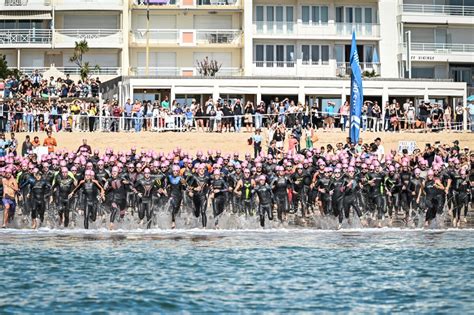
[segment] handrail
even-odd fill
[[[440,5],[418,4],[401,4],[401,11],[404,13],[417,13],[437,15],[441,14],[442,15],[467,16],[474,16],[474,6],[445,5]]]
[[[47,44],[51,43],[52,37],[52,33],[51,29],[5,29],[0,31],[0,44],[23,44],[21,43],[30,44]]]
[[[100,37],[103,37],[118,34],[122,32],[122,30],[120,29],[55,29],[55,32],[66,36],[80,37],[86,35],[92,35]]]
[[[153,76],[181,76],[182,70],[188,70],[191,68],[169,67],[148,67],[148,75]],[[222,76],[237,76],[242,74],[241,69],[234,67],[221,67],[221,68],[216,75],[217,77]],[[135,75],[146,75],[147,71],[146,72],[146,67],[132,67],[131,72]],[[201,76],[197,72],[192,76]]]
[[[453,43],[455,44],[437,43],[419,43],[411,42],[411,50],[416,51],[426,51],[438,53],[463,52],[469,53],[474,52],[474,44],[461,44]],[[404,47],[406,47],[406,43],[404,43]]]
[[[359,36],[379,36],[379,32],[380,24],[376,23],[342,23],[326,22],[322,23],[316,22],[307,23],[290,21],[286,22],[284,21],[253,21],[254,31],[257,35],[281,35],[320,36],[322,37],[327,36],[349,36],[352,34],[352,30],[356,30]]]

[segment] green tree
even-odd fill
[[[92,68],[89,62],[83,62],[83,58],[84,54],[88,52],[89,50],[88,44],[86,40],[83,40],[79,42],[75,42],[75,46],[73,55],[74,56],[70,57],[70,61],[76,64],[79,68],[80,72],[80,76],[83,81],[88,78],[90,72],[94,70],[100,70],[100,66],[96,65]]]
[[[0,78],[6,79],[10,74],[10,76],[14,76],[17,78],[19,78],[21,74],[21,72],[17,69],[10,69],[8,68],[8,64],[6,59],[6,55],[0,54]]]

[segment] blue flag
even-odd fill
[[[352,36],[352,40],[350,56],[351,78],[351,84],[350,107],[350,134],[349,134],[352,143],[357,144],[359,137],[360,130],[361,124],[361,113],[363,102],[363,96],[362,77],[361,68],[360,68],[355,35],[355,31],[353,31]]]

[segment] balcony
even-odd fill
[[[241,8],[241,0],[134,0],[133,5],[140,8],[143,8],[147,6],[151,9],[161,9],[190,8],[201,9],[210,10],[208,9],[217,10],[221,9],[228,10],[233,10]]]
[[[86,40],[90,48],[122,48],[122,34],[121,30],[117,29],[97,29],[99,30],[91,29],[57,29],[55,32],[55,48],[70,48],[75,46],[75,42]]]
[[[49,11],[53,8],[51,4],[52,0],[0,0],[0,11],[17,11],[21,10],[34,11]]]
[[[474,63],[474,44],[456,44],[434,43],[411,43],[410,49],[411,59],[413,63],[418,61],[423,62],[465,62]],[[407,52],[406,42],[400,46],[400,52],[404,60],[406,60],[406,50]]]
[[[121,68],[119,67],[101,67],[98,69],[91,68],[89,75],[94,76],[117,76],[121,74]],[[80,76],[81,74],[80,69],[77,67],[56,67],[60,72],[74,76]]]
[[[226,47],[226,48],[241,47],[242,43],[242,30],[200,30],[154,29],[150,29],[147,36],[147,29],[139,29],[131,32],[131,36],[130,41],[133,45],[138,46],[146,45],[148,39],[149,45],[155,46],[168,47],[185,46],[192,47],[201,46],[221,48]]]
[[[0,30],[0,47],[5,48],[27,48],[31,47],[40,48],[51,48],[52,36],[52,31],[49,29],[9,29],[7,30]]]
[[[178,43],[179,35],[179,31],[175,29],[150,29],[148,35],[148,40],[150,45],[159,45],[168,46],[166,45],[176,46]],[[147,29],[138,29],[131,33],[131,43],[138,45],[145,45],[147,41]]]
[[[148,67],[148,76],[163,77],[200,77],[200,76],[196,68],[190,67],[181,67],[183,68],[175,67]],[[230,67],[222,67],[216,75],[216,77],[238,76],[242,76],[242,71],[240,68]],[[146,67],[135,67],[130,69],[130,74],[136,76],[147,76]]]
[[[123,11],[123,0],[73,0],[56,0],[55,5],[55,10],[67,11],[76,10],[97,10],[118,11]]]
[[[242,36],[243,32],[240,30],[209,30],[196,30],[196,42],[198,45],[215,46],[220,47],[224,46],[228,47],[241,47],[242,43]]]
[[[380,24],[360,23],[355,24],[345,23],[305,23],[283,22],[266,22],[258,21],[254,23],[254,36],[260,38],[282,38],[313,39],[342,39],[340,38],[350,39],[352,35],[352,31],[355,30],[356,32],[357,39],[378,39],[380,35]]]
[[[326,61],[317,61],[317,62],[298,59],[295,61],[254,61],[253,66],[253,74],[259,76],[278,76],[317,77],[346,77],[350,75],[350,63],[338,63],[333,59]],[[364,62],[360,64],[363,73],[364,71],[370,72],[374,71],[376,74],[380,74],[380,63],[374,63]]]
[[[422,23],[445,24],[445,23],[452,24],[472,24],[474,15],[474,6],[443,5],[413,4],[402,4],[399,9],[399,15],[401,15],[401,21],[405,23]]]
[[[380,75],[380,63],[368,62],[360,62],[359,64],[363,75],[364,72],[369,72],[369,73],[373,72],[376,74]],[[337,67],[336,71],[336,75],[340,77],[350,76],[351,74],[351,64],[347,62],[337,62],[336,67]]]

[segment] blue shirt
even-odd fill
[[[130,115],[132,110],[132,105],[130,103],[126,103],[125,106],[125,113],[128,115]]]
[[[335,108],[335,106],[327,106],[327,109],[326,109],[328,116],[334,116]]]

